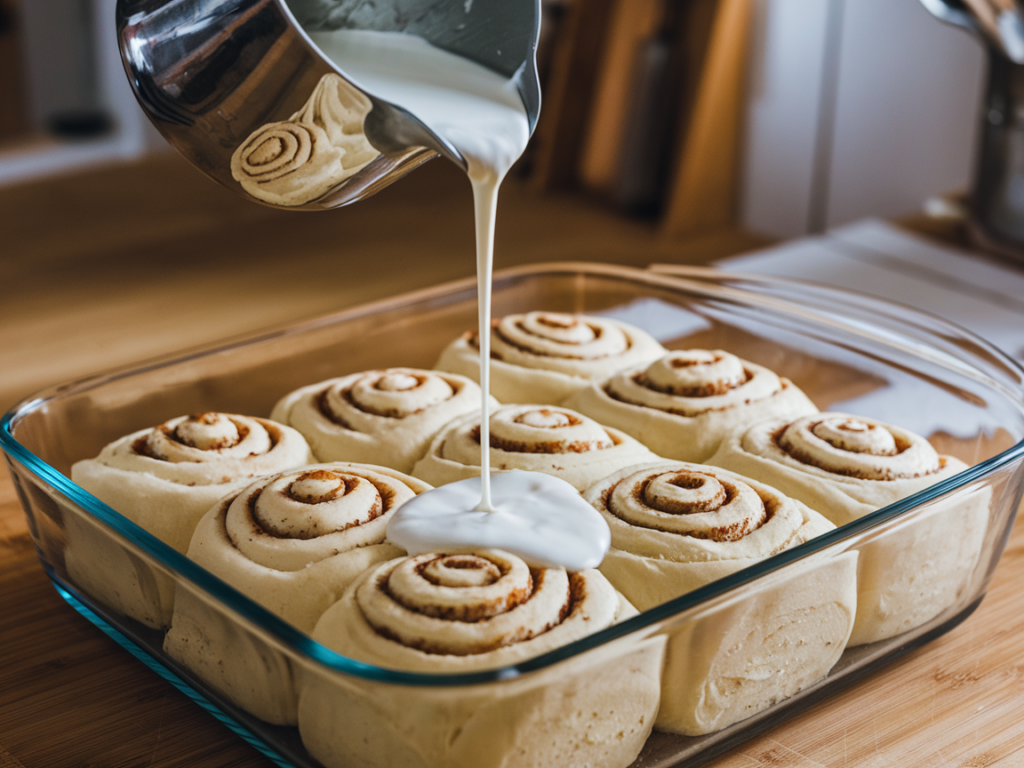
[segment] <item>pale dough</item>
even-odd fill
[[[658,456],[634,439],[615,429],[605,427],[587,417],[566,408],[540,405],[506,405],[492,411],[490,419],[490,461],[492,471],[515,470],[535,471],[553,475],[566,481],[581,491],[595,481],[625,466],[659,460]],[[414,467],[412,474],[436,486],[480,475],[479,413],[455,420],[434,439],[426,455]]]
[[[657,728],[693,736],[709,733],[751,716],[823,678],[841,656],[852,628],[856,608],[855,553],[824,553],[738,590],[737,596],[721,601],[670,630]],[[641,611],[650,609],[834,529],[821,515],[770,487],[719,468],[677,461],[624,469],[588,488],[584,495],[606,519],[612,531],[612,548],[599,569]]]
[[[464,376],[407,368],[391,368],[357,373],[301,388],[283,397],[272,411],[271,418],[295,428],[304,435],[319,461],[354,461],[391,467],[403,473],[411,472],[415,462],[425,454],[432,440],[440,430],[457,417],[480,410],[481,394],[478,384]]]
[[[954,457],[940,456],[923,437],[869,418],[836,413],[823,413],[789,422],[776,420],[765,421],[725,441],[710,462],[768,483],[822,513],[839,527],[962,472],[968,466]],[[858,614],[850,645],[880,641],[919,626],[954,604],[969,591],[986,532],[992,490],[977,488],[932,503],[867,534],[857,547],[860,552]]]
[[[667,351],[647,332],[623,322],[599,317],[548,312],[532,312],[527,314],[507,316],[494,323],[491,338],[490,393],[502,403],[529,403],[560,404],[576,391],[625,368],[653,361]],[[480,360],[478,341],[472,332],[453,341],[442,353],[434,368],[461,374],[478,381]]]
[[[262,479],[216,504],[199,522],[187,556],[303,632],[310,633],[323,612],[337,600],[352,581],[370,567],[404,553],[385,540],[386,527],[395,509],[431,486],[390,469],[359,464],[331,463],[316,465]],[[274,724],[296,724],[297,695],[291,665],[286,656],[267,645],[190,589],[179,584],[171,626],[165,638],[164,650],[250,713]]]
[[[653,363],[628,369],[579,391],[567,400],[565,405],[634,437],[662,457],[683,461],[704,462],[713,454],[723,439],[734,431],[769,417],[796,418],[818,410],[805,394],[790,381],[761,366],[745,361],[720,350],[682,350],[671,352]]]
[[[229,414],[204,413],[170,420],[164,424],[127,435],[106,446],[97,457],[73,464],[71,480],[178,552],[185,553],[198,520],[221,498],[249,484],[253,478],[311,463],[314,459],[306,442],[296,430],[265,419]],[[148,565],[148,559],[86,520],[68,516],[67,569],[73,581],[87,593],[129,617],[153,627],[166,627],[170,619],[174,589],[170,580]]]
[[[623,768],[634,760],[648,737],[657,711],[662,639],[654,638],[626,645],[612,644],[513,681],[453,688],[392,686],[352,677],[311,676],[298,704],[300,733],[309,752],[329,768],[348,766],[447,768],[493,768],[516,765],[585,765],[597,768]],[[517,557],[493,549],[452,555],[428,555],[386,563],[364,575],[318,623],[313,638],[349,657],[386,668],[435,673],[454,673],[502,667],[529,659],[636,614],[634,610],[596,570],[569,575],[557,568],[532,573],[541,582],[529,598],[515,597],[526,569]],[[423,631],[406,642],[427,647],[427,652],[394,639],[413,627]],[[402,602],[389,598],[382,588],[389,583]],[[569,600],[569,613],[560,620],[558,607]],[[449,634],[459,653],[444,651]],[[515,625],[519,639],[505,633]],[[415,577],[430,568],[427,578]]]

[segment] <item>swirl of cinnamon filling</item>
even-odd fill
[[[775,435],[775,444],[794,460],[839,475],[866,480],[885,481],[920,477],[936,473],[941,469],[941,460],[934,448],[922,437],[909,431],[871,419],[843,414],[828,413],[803,418],[784,426]]]
[[[365,466],[333,464],[316,466],[268,478],[248,487],[231,502],[225,514],[225,530],[233,546],[250,560],[266,567],[282,571],[295,571],[338,553],[383,541],[389,514],[425,488],[420,482],[412,486],[400,477]]]
[[[620,368],[622,358],[627,360],[639,337],[633,328],[605,318],[546,312],[532,312],[520,315],[510,315],[502,318],[494,324],[492,335],[492,358],[525,366],[549,369],[572,375],[611,362]]]
[[[422,457],[434,436],[453,419],[479,409],[480,389],[474,382],[462,376],[409,368],[391,368],[362,372],[301,388],[284,397],[274,408],[272,418],[294,427],[306,437],[318,458],[323,461],[357,461],[389,466],[404,472],[410,472],[416,460]]]
[[[362,126],[366,116],[373,108],[370,100],[339,76],[332,73],[324,76],[303,108],[288,120],[265,124],[253,132],[236,150],[231,159],[232,177],[252,196],[262,201],[283,206],[298,206],[317,199],[363,167],[379,154],[363,135]]]
[[[967,466],[953,456],[939,455],[925,438],[908,430],[865,417],[833,412],[823,412],[792,420],[768,418],[730,436],[707,462],[768,483],[820,512],[837,525],[843,525],[874,510],[915,493],[963,470]]]
[[[248,141],[238,150],[235,161],[236,173],[243,178],[258,182],[272,181],[294,171],[308,162],[318,140],[329,146],[325,135],[314,126],[282,121],[268,124],[249,137]]]
[[[793,421],[767,419],[727,438],[709,462],[766,482],[817,511],[838,526],[846,525],[886,506],[917,493],[968,468],[957,457],[938,454],[923,436],[870,418],[827,411]],[[849,643],[854,645],[886,639],[927,621],[963,595],[975,566],[989,523],[989,488],[974,488],[906,511],[899,525],[854,545],[859,552],[857,618]]]
[[[769,509],[776,506],[776,500],[763,498],[748,484],[726,476],[717,476],[712,472],[683,468],[655,474],[645,472],[635,473],[616,485],[607,501],[607,509],[631,525],[717,541],[736,541],[760,527],[769,518]]]
[[[332,145],[324,130],[314,124],[283,121],[265,125],[253,133],[234,153],[231,163],[232,176],[252,196],[264,201],[284,205],[300,205],[321,196],[338,181],[343,150]]]
[[[321,407],[325,414],[338,423],[345,424],[353,408],[369,414],[392,418],[403,418],[440,404],[455,397],[457,393],[465,388],[462,382],[454,382],[434,372],[411,369],[388,369],[379,371],[372,371],[343,379],[325,390],[321,396]]]
[[[610,434],[597,423],[570,410],[551,407],[523,406],[509,406],[495,412],[490,419],[490,447],[509,453],[579,454],[613,448],[615,444]]]
[[[136,450],[165,461],[179,462],[186,461],[208,461],[214,457],[235,458],[265,453],[272,446],[272,438],[265,428],[254,419],[207,412],[182,418],[159,426],[137,443]]]
[[[663,457],[682,461],[703,463],[708,460],[727,436],[740,428],[768,418],[794,418],[817,412],[817,408],[797,386],[767,369],[720,350],[689,349],[670,352],[649,365],[630,368],[575,393],[565,404],[603,423],[623,430]]]
[[[294,469],[311,463],[314,459],[304,438],[295,430],[270,420],[225,413],[208,412],[172,419],[163,424],[126,435],[105,446],[97,457],[76,462],[71,469],[72,481],[177,551],[186,553],[199,521],[223,498],[240,491],[256,477]],[[130,566],[137,579],[134,585],[114,563],[129,563],[119,545],[80,526],[69,533],[68,559],[75,578],[106,603],[151,626],[167,626],[174,593],[172,578],[136,563]]]
[[[585,318],[573,315],[547,312],[531,312],[526,314],[507,316],[499,320],[495,326],[496,335],[503,342],[525,352],[559,358],[586,360],[621,354],[629,348],[629,341],[622,329],[609,321],[592,317]]]
[[[666,462],[625,468],[595,483],[584,492],[584,498],[596,508],[608,522],[611,533],[611,548],[600,569],[624,595],[642,610],[696,588],[832,529],[832,524],[796,500],[763,483],[717,467],[681,462]]]
[[[299,465],[309,456],[308,446],[298,433],[271,420],[232,414],[207,412],[174,419],[151,429],[142,431],[107,447],[97,460],[106,466],[129,471],[143,472],[168,481],[185,485],[215,485],[271,473]]]
[[[314,680],[303,691],[299,714],[300,730],[310,752],[326,764],[459,766],[487,764],[625,766],[633,761],[647,737],[657,709],[663,642],[649,638],[603,658],[600,664],[556,665],[509,685],[507,680],[460,689],[439,699],[436,688],[355,685],[350,696],[339,697],[335,682]],[[313,639],[351,659],[394,670],[448,674],[501,669],[561,648],[637,613],[596,569],[568,573],[560,568],[533,568],[504,550],[481,548],[463,551],[443,551],[394,560],[371,569],[325,612],[312,632]],[[349,729],[337,727],[355,707],[371,716],[368,728]],[[543,721],[544,738],[538,738],[538,718]]]
[[[713,351],[694,349],[673,351],[642,370],[633,370],[615,375],[605,383],[604,388],[611,397],[624,402],[686,416],[693,416],[710,411],[739,406],[766,399],[780,392],[784,385],[780,377],[766,368],[742,361],[736,356],[720,350]]]
[[[623,369],[651,362],[667,351],[647,332],[620,321],[598,317],[540,311],[506,316],[492,323],[491,342],[491,393],[502,402],[526,402],[560,404],[576,391]],[[476,334],[468,333],[450,344],[442,353],[434,368],[461,374],[479,380],[479,340]]]
[[[367,623],[378,633],[406,647],[430,654],[473,655],[531,640],[563,622],[580,599],[574,598],[570,575],[561,569],[531,569],[518,557],[497,549],[463,554],[426,554],[388,563],[380,567],[356,589],[356,601]]]
[[[605,427],[591,419],[567,408],[533,405],[507,405],[492,411],[489,422],[491,467],[496,470],[521,470],[542,472],[560,477],[581,490],[595,480],[624,466],[654,460],[658,458],[641,444],[617,430]],[[480,474],[480,422],[477,413],[456,421],[437,436],[426,455],[415,467],[412,474],[436,486]]]

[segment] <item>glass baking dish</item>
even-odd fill
[[[488,728],[540,728],[522,713],[537,713],[545,693],[557,688],[563,703],[629,697],[651,670],[681,675],[679,688],[697,694],[706,669],[720,663],[723,640],[763,620],[773,607],[819,588],[834,572],[847,571],[867,547],[904,547],[901,531],[952,526],[959,509],[985,501],[975,525],[978,552],[949,606],[911,630],[881,641],[846,648],[823,678],[806,681],[760,712],[704,735],[688,736],[654,730],[634,765],[648,768],[701,763],[950,629],[978,607],[1002,551],[1021,498],[1024,443],[1024,372],[1008,357],[968,332],[917,311],[846,292],[790,281],[677,267],[672,276],[623,267],[570,263],[500,271],[494,281],[495,316],[538,309],[614,316],[646,329],[669,348],[724,349],[790,378],[821,408],[882,419],[926,436],[940,452],[964,460],[971,468],[863,518],[557,650],[510,667],[460,674],[421,674],[374,667],[342,657],[293,628],[91,496],[68,479],[69,467],[120,436],[189,412],[220,411],[266,416],[279,397],[303,385],[360,370],[390,366],[431,367],[444,344],[476,324],[476,283],[465,280],[378,302],[213,349],[57,387],[19,404],[3,418],[0,438],[43,568],[68,603],[281,766],[317,767],[294,726],[271,725],[241,708],[232,692],[198,676],[163,652],[164,634],[108,608],[68,573],[68,557],[76,555],[70,531],[86,529],[140,578],[153,573],[203,605],[205,621],[217,625],[234,653],[266,672],[261,684],[274,696],[291,697],[314,689],[319,708],[340,718],[367,700],[393,702],[396,710],[449,713],[468,706]]]

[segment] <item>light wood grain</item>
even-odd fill
[[[8,477],[0,481],[0,606],[0,766],[23,766],[27,768],[80,768],[84,766],[236,766],[240,768],[267,768],[270,764],[184,696],[171,688],[70,608],[52,588],[37,560],[27,532],[10,535],[21,515]]]
[[[793,719],[712,764],[717,768],[784,765],[805,766],[913,766],[923,768],[1007,768],[1024,764],[1024,655],[1020,644],[1024,623],[1018,584],[1024,576],[1024,529],[1017,525],[986,598],[979,610],[958,628],[819,707]]]

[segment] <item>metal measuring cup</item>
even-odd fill
[[[221,184],[257,202],[279,208],[315,210],[336,208],[369,196],[434,157],[445,156],[465,169],[466,161],[455,148],[400,105],[391,103],[359,88],[311,42],[308,32],[339,29],[360,29],[415,34],[435,46],[471,60],[517,82],[532,131],[540,109],[540,92],[535,59],[541,12],[539,0],[117,0],[117,33],[125,69],[140,105],[163,136],[192,163]]]

